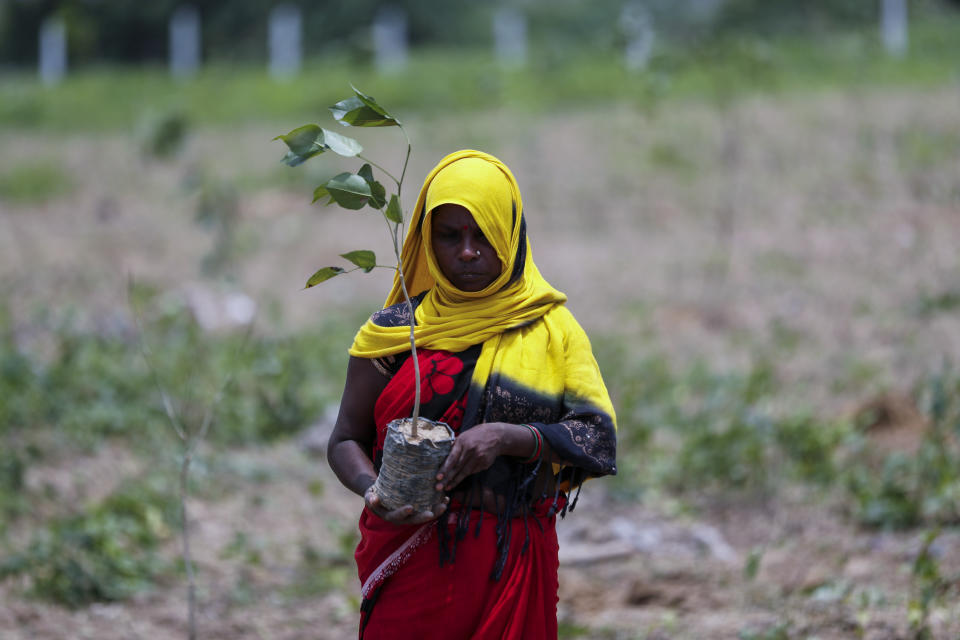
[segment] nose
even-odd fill
[[[466,262],[476,261],[479,258],[480,252],[474,241],[468,236],[462,240],[459,248],[458,255],[459,260]]]

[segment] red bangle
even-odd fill
[[[542,434],[536,428],[529,424],[523,424],[519,426],[527,427],[535,437],[536,443],[535,450],[531,456],[521,461],[522,464],[527,464],[538,460],[542,454],[543,442]]]

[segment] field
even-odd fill
[[[726,92],[700,87],[650,101],[641,90],[591,104],[416,108],[401,112],[415,148],[403,203],[409,208],[423,175],[444,153],[477,147],[503,158],[521,182],[535,261],[589,332],[619,414],[619,476],[587,483],[577,509],[560,523],[562,638],[960,638],[960,203],[960,112],[956,68],[915,65],[920,84],[900,80],[910,73],[870,68],[871,82],[805,80]],[[326,155],[294,170],[278,164],[283,144],[270,139],[321,113],[298,117],[298,104],[260,118],[185,108],[183,145],[166,151],[157,134],[181,112],[89,114],[77,105],[75,129],[57,106],[27,117],[43,93],[28,85],[0,136],[0,638],[183,638],[186,633],[186,580],[179,547],[178,472],[183,449],[164,412],[164,394],[191,431],[212,408],[212,428],[193,459],[189,505],[202,638],[340,638],[353,636],[359,591],[351,558],[360,499],[341,488],[323,460],[323,445],[342,385],[347,346],[357,325],[383,301],[390,273],[353,274],[304,292],[305,278],[349,249],[368,248],[389,255],[388,236],[375,216],[310,205],[311,189],[324,177],[355,166]],[[399,167],[401,138],[393,129],[359,132],[368,156]],[[249,334],[239,325],[252,306],[257,314]],[[85,79],[61,89],[65,101],[81,89]],[[372,77],[363,88],[382,99]],[[675,85],[696,87],[691,73]]]

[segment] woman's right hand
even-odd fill
[[[393,510],[387,509],[382,503],[380,496],[376,492],[373,484],[363,493],[367,508],[380,518],[397,525],[410,525],[421,524],[440,517],[446,510],[450,497],[444,497],[443,502],[434,506],[433,510],[416,513],[411,505],[405,505]]]

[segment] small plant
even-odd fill
[[[15,166],[0,175],[0,201],[6,201],[23,205],[42,203],[67,194],[73,189],[74,185],[69,176],[61,167],[55,164],[44,162],[36,162]]]
[[[142,119],[138,129],[137,136],[140,142],[141,151],[144,156],[161,159],[166,159],[175,155],[183,146],[190,128],[187,117],[180,111],[175,109],[162,112],[155,112],[147,113]]]
[[[930,376],[919,385],[915,395],[927,421],[923,438],[915,452],[893,451],[886,456],[879,472],[866,463],[861,450],[853,451],[852,462],[846,476],[847,490],[852,499],[854,516],[864,524],[877,527],[907,528],[925,523],[951,525],[960,522],[960,399],[960,378],[954,370],[946,367],[942,371]]]
[[[790,632],[792,625],[789,621],[784,621],[771,626],[763,630],[746,629],[740,632],[739,636],[740,640],[790,640]]]
[[[20,576],[25,577],[29,592],[39,598],[73,608],[84,606],[93,602],[122,600],[153,585],[153,578],[168,568],[157,553],[160,544],[171,536],[170,527],[175,521],[175,503],[166,487],[146,479],[127,486],[81,514],[57,519],[37,531],[26,548],[8,555],[0,564],[0,580]]]
[[[341,274],[361,270],[368,273],[378,267],[388,268],[397,272],[410,318],[410,346],[415,372],[415,393],[412,432],[416,438],[421,394],[419,365],[416,353],[414,311],[401,264],[401,245],[405,227],[400,197],[412,148],[409,138],[400,121],[391,115],[372,98],[353,88],[354,96],[341,101],[330,107],[333,117],[344,126],[361,127],[398,127],[406,139],[406,153],[399,178],[362,155],[362,146],[355,140],[313,124],[304,125],[274,139],[282,140],[290,148],[281,160],[289,166],[294,167],[329,150],[345,157],[357,157],[365,162],[355,174],[347,172],[338,174],[317,187],[314,192],[313,203],[328,197],[327,205],[335,203],[346,209],[359,210],[368,206],[380,212],[390,231],[396,262],[395,266],[379,265],[374,252],[369,250],[355,250],[340,255],[354,265],[353,269],[347,270],[336,265],[320,268],[308,279],[305,288],[310,288]],[[382,172],[396,184],[396,193],[387,198],[386,188],[374,177],[373,166]]]
[[[144,360],[150,369],[161,397],[167,418],[181,445],[181,460],[179,472],[179,510],[182,557],[187,577],[188,623],[188,639],[193,640],[197,638],[196,618],[197,604],[195,572],[192,557],[190,520],[188,510],[191,465],[199,447],[203,444],[212,425],[218,408],[233,380],[238,356],[244,351],[251,335],[253,323],[248,324],[245,334],[237,349],[232,365],[226,368],[226,373],[212,397],[206,403],[197,403],[192,407],[181,398],[179,405],[169,392],[156,367],[156,359],[147,344],[145,333],[140,325],[140,317],[134,302],[136,289],[131,278],[128,288],[128,297],[133,315],[138,324],[139,342]]]
[[[941,533],[940,529],[936,528],[927,533],[912,566],[912,594],[908,604],[908,621],[914,640],[930,640],[934,637],[929,622],[931,608],[944,599],[950,589],[950,581],[941,576],[939,563],[931,548]]]
[[[236,189],[230,183],[207,180],[201,184],[195,214],[195,222],[213,233],[213,245],[208,253],[202,258],[201,269],[205,275],[216,276],[231,272],[237,259],[238,248],[237,233],[240,220],[239,213],[239,199]]]
[[[396,264],[385,268],[394,270],[409,317],[409,344],[414,373],[414,398],[411,418],[395,420],[386,425],[382,462],[372,490],[386,508],[393,509],[408,505],[421,512],[434,507],[442,497],[435,487],[435,474],[453,446],[454,432],[448,425],[420,418],[421,380],[415,337],[415,314],[403,268],[402,247],[405,226],[400,197],[412,147],[400,122],[373,99],[354,88],[354,95],[330,107],[334,119],[346,126],[371,127],[397,126],[406,139],[406,152],[399,178],[362,155],[362,148],[357,141],[310,123],[276,138],[284,141],[290,149],[282,159],[287,164],[295,167],[310,158],[329,150],[346,157],[357,157],[365,162],[356,174],[344,171],[315,188],[314,201],[328,198],[327,204],[335,202],[346,209],[358,210],[368,206],[379,211],[390,232]],[[373,251],[363,249],[340,254],[358,270],[369,272],[380,266]],[[307,289],[348,271],[335,265],[319,269],[306,282]],[[396,184],[396,192],[388,197],[386,188],[374,178],[374,166]],[[424,428],[418,432],[421,420]]]

